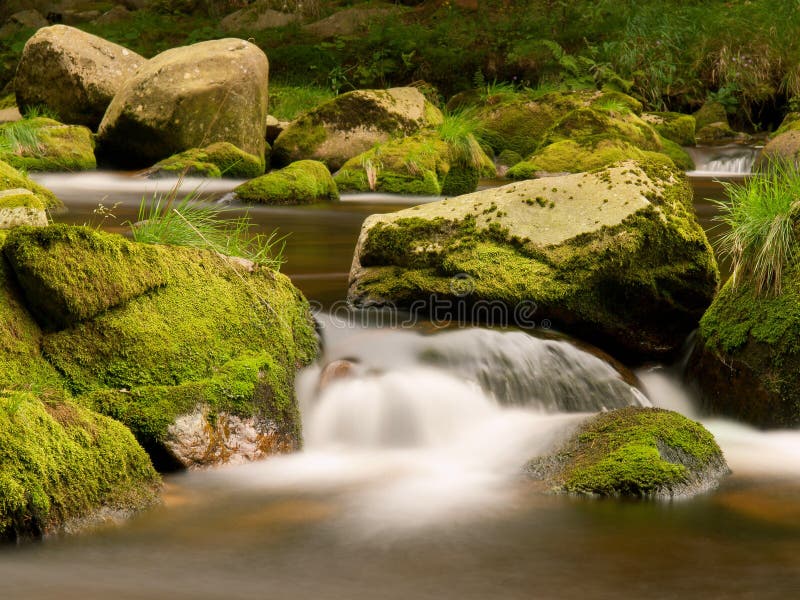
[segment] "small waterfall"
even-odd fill
[[[708,177],[745,176],[750,174],[761,148],[753,146],[733,145],[716,146],[685,148],[695,162],[695,170],[687,174],[691,176]]]

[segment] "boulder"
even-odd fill
[[[788,131],[793,131],[800,130],[800,112],[789,112],[784,118],[781,124],[774,134],[775,136],[779,135]]]
[[[779,134],[770,140],[766,144],[759,153],[754,165],[755,170],[763,169],[772,161],[779,161],[800,165],[800,129],[794,129],[787,127],[785,131]]]
[[[299,423],[293,385],[296,370],[316,358],[317,340],[308,304],[287,277],[270,269],[203,250],[175,246],[145,245],[83,227],[54,225],[44,228],[15,228],[8,236],[2,252],[15,273],[23,298],[44,330],[41,341],[42,353],[80,404],[126,424],[161,470],[248,459],[299,445]],[[209,432],[205,462],[198,459],[196,415],[202,414]]]
[[[677,413],[660,409],[629,407],[598,414],[586,421],[555,454],[531,461],[526,470],[532,478],[543,480],[555,492],[597,496],[619,496],[641,498],[662,498],[689,497],[716,488],[720,480],[730,471],[719,447],[711,434],[700,424]]]
[[[475,191],[480,177],[496,177],[494,164],[470,134],[472,153],[468,156],[443,140],[435,132],[418,134],[383,143],[347,161],[337,173],[334,178],[340,191],[375,191],[413,195],[457,195]]]
[[[472,320],[471,314],[485,317],[486,311],[469,312],[469,306],[503,306],[509,321],[519,321],[519,310],[535,309],[536,320],[560,329],[634,361],[673,354],[693,329],[716,292],[719,276],[712,249],[694,214],[691,189],[684,175],[664,161],[627,162],[595,172],[521,182],[382,215],[372,215],[363,223],[350,275],[350,300],[357,304],[384,304],[430,311],[456,300],[468,311],[459,319]],[[453,278],[467,278],[470,283],[466,294],[453,291]]]
[[[303,115],[290,124],[277,138],[273,147],[272,156],[273,163],[279,166],[295,161],[309,158],[323,162],[333,171],[339,169],[348,160],[366,151],[377,143],[388,141],[392,136],[411,135],[425,128],[439,124],[442,119],[441,112],[428,102],[418,89],[411,87],[383,90],[358,90],[340,95]]]
[[[234,192],[241,201],[273,205],[287,205],[310,204],[338,200],[339,196],[337,186],[328,170],[323,163],[311,160],[304,160],[295,162],[280,170],[274,171],[245,183],[235,188]]]
[[[723,123],[729,126],[727,112],[724,106],[718,102],[708,101],[698,110],[694,114],[696,125],[696,130],[698,131],[709,125],[716,123]]]
[[[725,415],[763,427],[789,428],[800,426],[800,381],[797,376],[800,364],[800,270],[794,262],[784,270],[779,294],[757,295],[752,285],[744,280],[736,285],[729,279],[701,320],[694,352],[689,362],[689,377],[699,390],[704,408],[708,413]]]
[[[397,6],[385,5],[387,6],[357,6],[339,11],[321,20],[305,25],[302,30],[321,38],[329,38],[339,36],[351,36],[366,32],[368,28],[376,26],[401,12]]]
[[[220,22],[221,29],[227,33],[256,32],[285,26],[300,20],[301,16],[296,13],[287,13],[271,9],[269,0],[260,0],[228,15]]]
[[[144,58],[121,46],[71,27],[59,24],[39,30],[25,45],[16,74],[15,89],[18,106],[23,113],[28,107],[43,105],[55,112],[60,120],[66,123],[83,125],[95,129],[99,124],[112,99],[122,86],[145,62]]]
[[[696,142],[696,121],[695,116],[672,112],[654,112],[652,113],[645,113],[641,116],[646,122],[650,123],[661,136],[676,143],[681,146],[694,146]]]
[[[133,166],[147,166],[177,153],[194,148],[201,148],[215,142],[228,142],[245,152],[260,158],[264,155],[267,103],[268,61],[263,52],[255,45],[239,39],[221,39],[168,50],[151,59],[128,80],[113,99],[98,130],[98,148],[111,162]]]
[[[703,144],[711,144],[722,141],[738,138],[741,135],[736,132],[725,122],[720,121],[709,124],[697,130],[696,137],[698,143]]]
[[[63,207],[63,203],[49,190],[33,181],[25,175],[6,163],[0,160],[0,190],[18,189],[22,188],[33,192],[47,209]]]
[[[11,229],[20,225],[41,226],[48,226],[48,220],[44,204],[30,189],[16,189],[0,190],[0,230]]]
[[[35,117],[14,122],[0,126],[0,159],[13,167],[26,171],[78,171],[95,169],[97,165],[94,150],[94,141],[90,130],[86,127],[74,125],[66,125],[45,117]]]
[[[12,14],[0,29],[0,37],[10,37],[22,30],[27,29],[37,29],[42,27],[46,27],[50,24],[42,15],[39,11],[32,9],[28,9]]]
[[[151,177],[157,177],[182,175],[215,178],[223,177],[248,179],[260,176],[264,173],[264,161],[257,157],[244,152],[227,142],[218,142],[201,149],[192,149],[172,156],[161,161],[146,171],[146,176]]]
[[[115,5],[115,6],[98,17],[93,21],[99,25],[114,25],[125,21],[131,18],[131,11],[123,5]]]

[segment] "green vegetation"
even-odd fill
[[[58,208],[62,206],[61,202],[51,191],[36,183],[20,171],[0,159],[0,189],[26,189],[32,192],[42,201],[46,208]]]
[[[249,181],[237,187],[234,191],[239,199],[243,201],[273,205],[285,205],[308,204],[338,200],[339,194],[336,183],[325,165],[319,161],[309,160],[300,160],[292,163],[286,167]]]
[[[330,89],[313,84],[303,85],[296,85],[271,81],[270,88],[269,113],[279,120],[288,121],[293,120],[302,114],[334,98],[334,92]]]
[[[23,120],[0,125],[0,159],[13,167],[27,171],[61,171],[88,170],[96,168],[96,159],[94,153],[94,143],[91,132],[88,128],[71,125],[64,125],[46,116],[42,116],[46,111],[34,110],[28,112]]]
[[[159,162],[148,171],[152,175],[175,174],[183,176],[195,175],[212,178],[226,177],[247,179],[257,177],[263,174],[265,167],[264,160],[241,150],[229,142],[217,142],[206,147],[191,149],[172,156]]]
[[[705,470],[725,471],[721,452],[713,437],[703,426],[676,413],[659,409],[643,409],[631,407],[601,414],[585,425],[560,453],[565,465],[555,478],[561,489],[568,492],[614,496],[619,495],[645,497],[678,493],[692,483],[703,483],[701,479]]]
[[[205,203],[199,197],[196,190],[178,198],[180,180],[167,195],[156,194],[149,200],[144,199],[140,205],[137,223],[131,224],[133,238],[138,242],[149,244],[167,244],[207,249],[226,256],[239,257],[277,271],[283,263],[284,238],[278,237],[276,230],[269,234],[253,234],[249,216],[226,218],[227,208]]]
[[[732,281],[734,286],[744,282],[752,285],[758,294],[780,293],[783,269],[793,260],[797,243],[794,231],[798,213],[798,199],[800,195],[800,173],[795,165],[777,161],[742,184],[731,182],[722,182],[728,197],[728,201],[715,201],[720,210],[719,221],[731,229],[717,238],[721,253],[732,261]]]

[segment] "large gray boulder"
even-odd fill
[[[84,125],[94,129],[98,126],[113,97],[130,77],[145,63],[145,59],[134,52],[111,42],[68,26],[54,25],[39,30],[26,44],[16,73],[15,90],[18,105],[23,112],[29,106],[44,105],[56,112],[60,120],[65,123]]]
[[[226,38],[168,50],[153,58],[125,83],[108,108],[98,131],[99,152],[113,162],[139,166],[148,166],[171,155],[193,148],[205,147],[215,142],[229,142],[245,152],[260,157],[264,156],[268,93],[268,61],[266,55],[254,44],[238,39]]]
[[[382,215],[371,215],[363,224],[350,275],[350,300],[357,304],[391,304],[401,308],[429,309],[434,313],[454,300],[464,304],[462,314],[451,310],[450,318],[479,321],[495,315],[500,308],[507,321],[529,326],[552,326],[572,333],[614,353],[637,360],[674,354],[711,302],[717,288],[718,271],[713,252],[692,208],[692,191],[684,175],[667,162],[650,161],[628,162],[593,172],[516,183]]]
[[[340,95],[303,115],[291,123],[276,139],[273,147],[272,158],[273,163],[280,166],[308,158],[323,162],[333,171],[342,167],[346,161],[372,148],[375,144],[388,141],[391,136],[401,134],[410,135],[423,129],[440,123],[442,119],[441,112],[428,101],[418,89],[411,87],[402,87],[383,90],[357,90]]]

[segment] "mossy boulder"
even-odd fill
[[[694,116],[673,112],[654,112],[642,114],[642,118],[647,122],[650,123],[661,136],[681,146],[694,146],[696,142],[696,119]]]
[[[38,305],[34,314],[46,331],[41,340],[42,354],[63,378],[67,390],[83,405],[127,424],[160,468],[183,467],[244,458],[236,450],[254,430],[258,434],[246,459],[299,445],[299,423],[293,388],[295,371],[315,358],[318,343],[307,302],[286,277],[274,271],[198,249],[140,244],[87,228],[56,225],[45,228],[18,228],[9,233],[3,253],[16,272],[25,299]],[[203,450],[188,454],[180,420],[199,412],[210,431],[221,425],[222,431]],[[247,424],[247,430],[223,426],[234,417]],[[54,296],[47,304],[38,296],[46,292]]]
[[[149,177],[157,177],[183,175],[213,178],[225,177],[247,179],[258,177],[264,173],[265,161],[253,155],[247,153],[227,142],[218,142],[203,148],[195,148],[172,156],[159,162],[146,171]]]
[[[696,128],[698,132],[707,126],[716,123],[723,123],[729,126],[727,112],[724,106],[718,102],[711,101],[707,101],[699,110],[694,113]]]
[[[532,461],[527,468],[528,474],[537,479],[545,479],[553,491],[576,494],[598,496],[618,496],[642,498],[666,498],[691,496],[717,487],[719,480],[730,472],[719,447],[711,434],[702,425],[674,412],[659,409],[628,407],[599,414],[589,420],[552,456]]]
[[[58,208],[63,206],[60,200],[49,190],[38,184],[10,165],[0,160],[0,190],[8,190],[25,189],[30,191],[36,195],[39,200],[44,204],[45,208]]]
[[[796,131],[800,130],[800,112],[789,112],[784,118],[779,128],[775,131],[774,135],[779,135],[788,131]]]
[[[22,111],[31,106],[44,105],[56,113],[64,123],[84,125],[94,130],[100,123],[112,99],[127,80],[146,62],[144,58],[126,48],[80,30],[63,25],[52,25],[38,30],[26,43],[16,73],[14,84],[18,105]]]
[[[757,295],[752,285],[744,281],[736,285],[729,279],[701,320],[695,351],[689,363],[689,375],[699,389],[704,407],[710,413],[731,416],[761,427],[797,427],[800,423],[800,381],[797,376],[800,366],[800,269],[794,262],[784,271],[779,294]]]
[[[478,156],[477,165],[474,156],[465,157],[445,141],[441,140],[434,131],[394,140],[381,144],[347,161],[334,177],[340,191],[376,191],[412,195],[458,195],[475,191],[480,177],[494,177],[496,173],[494,164],[473,139],[473,147]]]
[[[48,220],[44,204],[37,196],[30,191],[25,189],[0,190],[0,230],[11,229],[20,225],[41,226],[47,226]]]
[[[715,122],[698,129],[696,135],[697,142],[703,144],[712,144],[716,142],[733,139],[740,136],[725,122]]]
[[[168,50],[151,59],[126,81],[109,106],[98,131],[98,148],[110,162],[125,166],[149,166],[174,154],[218,142],[228,142],[250,155],[258,157],[264,156],[267,109],[268,59],[255,44],[232,38],[204,42]]]
[[[630,144],[643,150],[657,151],[661,150],[662,146],[660,137],[653,127],[632,112],[619,112],[586,107],[582,107],[568,113],[558,120],[545,134],[542,138],[541,147],[563,140],[574,140],[585,144],[609,138],[626,141]]]
[[[338,200],[339,194],[336,183],[325,165],[319,161],[309,160],[302,160],[293,163],[288,166],[244,183],[234,189],[235,194],[241,201],[273,205],[287,205],[310,204]]]
[[[0,395],[0,540],[16,540],[36,537],[78,527],[89,522],[127,515],[157,502],[159,479],[147,455],[127,428],[113,420],[95,413],[68,400],[44,396],[40,397],[30,392],[5,390]]]
[[[443,302],[457,301],[470,306],[501,306],[508,321],[521,323],[520,311],[535,305],[535,318],[635,361],[674,354],[695,326],[716,292],[719,276],[713,252],[694,214],[691,189],[685,176],[665,161],[627,162],[594,172],[539,180],[529,180],[383,215],[372,215],[363,224],[351,272],[349,298],[356,304],[384,304],[433,310]],[[451,286],[455,278],[469,278],[468,294],[455,293],[465,286]],[[459,319],[485,318],[486,311],[468,312]]]
[[[789,128],[784,132],[777,135],[766,143],[758,155],[754,165],[755,170],[763,169],[768,166],[770,162],[774,161],[800,165],[800,129],[793,129]]]
[[[411,135],[425,128],[439,124],[442,119],[441,112],[429,102],[417,88],[405,87],[385,90],[357,90],[343,94],[304,114],[290,124],[275,140],[272,156],[273,164],[281,166],[303,159],[314,159],[325,163],[331,171],[338,170],[348,160],[366,151],[377,143],[386,142],[393,136]]]
[[[88,128],[77,125],[65,125],[49,118],[37,117],[0,125],[0,159],[13,167],[27,171],[79,171],[95,169],[97,165],[94,150],[94,142],[92,134]]]

